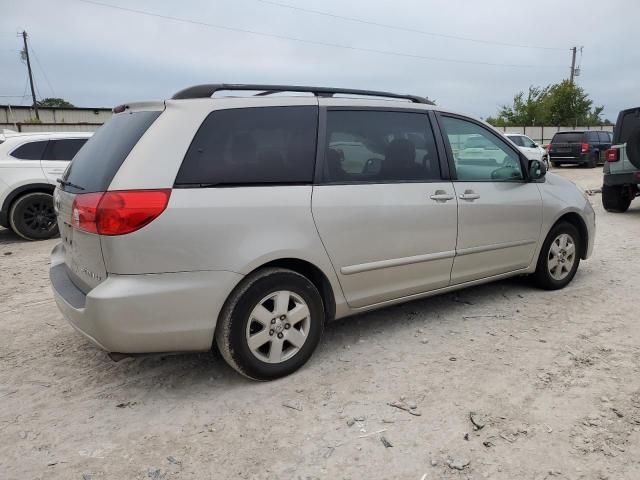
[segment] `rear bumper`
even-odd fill
[[[205,351],[210,349],[219,312],[230,292],[243,276],[232,272],[218,271],[183,272],[139,275],[111,275],[86,295],[69,280],[59,244],[52,252],[50,275],[55,301],[63,315],[74,328],[99,347],[109,352],[128,353],[143,353],[185,351]]]
[[[636,171],[638,172],[624,173],[604,174],[603,180],[604,186],[630,185],[640,185],[640,171]]]
[[[554,163],[573,164],[584,164],[588,163],[589,157],[593,153],[584,153],[579,155],[575,155],[558,153],[558,154],[549,154],[549,160]]]

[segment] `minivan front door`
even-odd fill
[[[452,183],[442,179],[438,153],[428,116],[424,113],[407,111],[337,110],[326,111],[326,137],[322,146],[319,184],[314,186],[312,198],[313,216],[321,238],[335,269],[347,301],[351,307],[362,307],[449,286],[455,248],[457,229],[457,205]]]
[[[458,235],[456,253],[450,283],[457,284],[514,271],[527,267],[531,263],[540,234],[542,222],[542,198],[537,184],[526,182],[520,156],[516,150],[494,132],[477,122],[457,116],[441,115],[439,119],[456,171],[454,186],[458,201]],[[478,148],[483,150],[479,155]]]

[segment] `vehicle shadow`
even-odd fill
[[[437,296],[421,299],[334,321],[327,325],[321,343],[307,365],[291,376],[302,375],[332,375],[331,369],[336,369],[335,375],[339,374],[340,362],[332,362],[357,343],[378,343],[381,338],[396,333],[403,336],[405,331],[413,334],[419,329],[423,329],[422,337],[429,338],[429,325],[433,322],[447,321],[447,317],[483,314],[490,314],[495,311],[496,298],[521,304],[526,295],[540,291],[531,286],[526,279],[514,278]],[[76,349],[72,356],[85,354],[91,358],[78,363],[79,358],[69,359],[75,364],[86,365],[87,360],[109,377],[102,379],[108,383],[114,383],[125,387],[145,385],[152,389],[182,390],[193,393],[211,388],[244,388],[253,383],[230,368],[216,349],[206,353],[158,354],[129,357],[114,363],[108,355],[87,344],[85,348]],[[375,353],[371,353],[370,363],[375,361]],[[83,375],[82,370],[77,370],[76,375]],[[286,378],[278,381],[287,382]]]
[[[2,227],[0,227],[0,245],[7,245],[19,243],[24,243],[28,241],[23,239],[16,234],[10,230]]]

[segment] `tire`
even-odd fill
[[[560,168],[562,164],[559,162],[551,162],[553,168]]]
[[[536,270],[533,276],[538,287],[548,290],[555,290],[563,288],[573,279],[580,263],[580,254],[583,240],[575,226],[566,222],[560,222],[551,229],[544,242],[538,260]],[[573,251],[572,256],[565,253],[560,256],[560,260],[564,259],[564,262],[558,262],[559,252],[570,250],[563,246],[562,238],[568,237],[573,244]],[[555,257],[558,265],[552,270],[550,260]],[[552,253],[552,246],[553,246],[556,253]]]
[[[628,190],[624,187],[619,185],[609,186],[602,186],[602,203],[605,210],[609,212],[622,213],[626,212],[628,209],[632,200]]]
[[[48,239],[58,235],[58,227],[53,206],[53,198],[51,194],[40,192],[34,192],[22,196],[13,202],[9,212],[9,221],[11,229],[18,235],[27,240],[39,240]]]
[[[591,169],[596,167],[597,166],[597,162],[598,154],[594,152],[588,159],[585,165],[586,167]]]
[[[629,160],[635,167],[640,169],[640,127],[638,127],[629,134],[627,139],[626,146],[626,153]]]
[[[323,301],[315,285],[304,276],[290,270],[279,268],[266,268],[249,275],[230,295],[221,313],[216,330],[215,341],[223,357],[230,366],[243,375],[251,379],[264,381],[283,377],[294,372],[307,362],[318,345],[324,329],[325,315]],[[291,322],[291,314],[294,310],[298,312],[295,319]],[[284,302],[279,308],[277,303],[279,299],[288,304],[283,308]],[[255,338],[254,345],[250,347],[249,338]],[[301,335],[306,329],[307,333],[303,340]],[[262,318],[257,319],[262,309]],[[288,296],[280,296],[286,291]],[[308,315],[304,315],[306,305]]]

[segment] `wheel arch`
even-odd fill
[[[572,224],[578,231],[580,235],[582,240],[580,248],[580,258],[586,259],[587,251],[589,243],[589,232],[585,222],[579,214],[575,212],[567,212],[560,216],[553,224],[549,230],[550,232],[559,222],[566,222]]]
[[[296,272],[302,275],[311,281],[318,290],[322,298],[325,310],[325,319],[327,322],[333,320],[336,314],[336,301],[332,286],[328,278],[321,269],[309,261],[291,257],[292,258],[282,258],[270,261],[261,265],[250,272],[250,274],[261,269],[276,267],[288,269]]]
[[[8,228],[9,222],[9,212],[13,203],[23,195],[31,193],[42,193],[53,194],[56,186],[46,183],[30,183],[16,188],[9,193],[5,198],[0,209],[0,223],[3,227]]]

